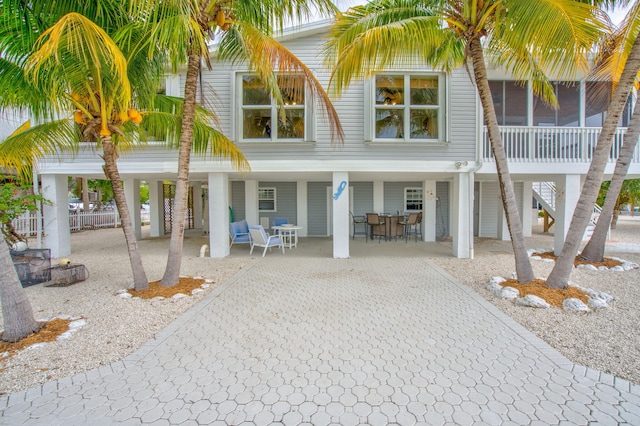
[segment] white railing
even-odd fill
[[[590,162],[601,128],[573,127],[535,127],[513,126],[500,126],[500,131],[507,158],[511,160],[530,162]],[[610,161],[615,161],[618,157],[626,130],[618,128],[616,132],[610,154]],[[491,148],[486,127],[483,132],[483,161],[495,161]],[[640,162],[640,143],[635,150],[632,162]]]
[[[556,193],[555,184],[552,182],[533,182],[533,188],[534,192],[542,199],[538,201],[542,201],[548,205],[543,207],[548,210],[551,210],[551,214],[555,212],[556,197]]]
[[[113,227],[117,227],[121,225],[120,218],[117,209],[111,210],[99,210],[88,212],[69,212],[69,224],[71,232],[86,229],[92,229]],[[12,223],[17,233],[27,236],[33,236],[37,234],[37,224],[38,219],[35,212],[25,214],[13,219]],[[141,211],[141,224],[148,224],[150,220],[150,211]]]

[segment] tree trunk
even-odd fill
[[[116,205],[120,216],[123,231],[125,236],[128,252],[133,274],[135,290],[143,290],[148,288],[149,283],[145,273],[138,247],[132,221],[126,201],[124,190],[117,166],[117,153],[110,136],[101,138],[104,155],[104,168],[105,174],[110,181],[112,186]]]
[[[552,288],[567,288],[570,275],[579,246],[593,211],[593,206],[596,200],[602,182],[604,170],[608,161],[614,134],[640,65],[640,40],[636,38],[611,101],[603,127],[598,138],[597,143],[585,181],[569,227],[561,253],[547,279],[547,285]]]
[[[508,168],[508,164],[498,125],[488,80],[482,48],[480,40],[473,37],[469,42],[469,49],[473,64],[475,81],[482,105],[486,122],[499,180],[502,201],[510,234],[515,259],[517,279],[519,283],[531,282],[534,278],[534,274],[525,245],[521,219],[519,213],[514,189]]]
[[[636,106],[623,141],[623,145],[616,163],[610,186],[607,191],[604,204],[593,233],[589,241],[581,253],[580,258],[592,262],[599,262],[603,261],[606,241],[606,236],[609,230],[617,220],[619,210],[618,197],[628,171],[640,134],[640,109]]]
[[[25,291],[20,282],[12,261],[9,250],[4,241],[0,241],[0,298],[3,317],[3,322],[4,330],[2,336],[2,340],[8,342],[16,342],[39,330],[42,326],[35,319],[32,308]]]
[[[184,232],[187,208],[189,185],[189,178],[190,158],[192,145],[196,100],[197,84],[201,63],[201,56],[192,48],[189,53],[185,83],[184,102],[181,133],[179,145],[178,174],[176,185],[175,202],[176,208],[172,223],[170,243],[166,268],[160,286],[170,287],[178,283],[181,266]]]
[[[618,217],[619,219],[620,209],[615,207],[612,216],[611,225],[611,229],[616,229],[617,225]]]

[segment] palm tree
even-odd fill
[[[531,81],[534,92],[553,105],[558,105],[546,75],[570,75],[578,70],[587,68],[586,54],[599,35],[597,10],[588,5],[568,0],[541,2],[526,0],[373,0],[366,5],[355,7],[340,15],[333,26],[326,48],[327,60],[333,68],[332,85],[339,95],[354,78],[369,77],[393,64],[405,64],[416,58],[448,72],[471,61],[474,80],[478,91],[497,169],[503,203],[515,257],[518,282],[529,282],[535,277],[527,254],[513,186],[492,100],[485,63],[485,51],[489,58],[521,81]]]
[[[614,134],[631,89],[640,69],[640,40],[638,36],[638,27],[633,25],[628,40],[629,52],[612,97],[605,121],[603,125],[579,199],[561,252],[547,280],[547,286],[554,288],[567,288],[569,284],[569,279],[581,240],[592,213],[603,178],[603,174],[608,160]]]
[[[179,147],[178,173],[175,196],[176,212],[173,218],[169,252],[164,275],[161,282],[162,286],[172,286],[178,282],[180,270],[189,181],[189,169],[191,145],[191,131],[192,115],[196,102],[197,84],[202,60],[211,68],[207,46],[203,41],[216,39],[219,44],[217,55],[219,60],[244,61],[265,86],[279,105],[283,105],[281,86],[299,81],[286,77],[292,74],[303,74],[307,85],[329,119],[333,136],[341,140],[343,136],[337,114],[323,88],[310,70],[288,50],[273,38],[274,28],[282,30],[287,22],[299,21],[315,13],[326,14],[336,12],[331,0],[262,0],[258,8],[254,0],[200,0],[189,12],[188,28],[177,33],[188,34],[189,38],[181,40],[185,43],[187,61],[184,94],[184,109],[182,131]],[[153,39],[165,40],[175,46],[175,37],[167,31],[167,26],[155,26]]]
[[[606,197],[594,231],[589,241],[580,254],[580,258],[588,261],[599,262],[603,260],[607,234],[612,223],[612,219],[616,217],[616,211],[619,207],[619,195],[625,181],[626,176],[640,133],[640,109],[636,105],[627,129],[612,178],[606,192]],[[640,3],[636,2],[627,14],[626,18],[620,28],[615,31],[612,36],[605,39],[600,50],[600,56],[599,65],[596,69],[596,76],[604,76],[615,82],[620,76],[631,46],[628,40],[638,33],[637,27],[640,22]]]
[[[165,67],[166,60],[154,51],[155,45],[135,25],[127,26],[130,15],[118,15],[122,26],[112,25],[111,30],[123,29],[114,33],[118,45],[102,28],[79,13],[72,12],[64,15],[50,28],[42,32],[33,48],[25,46],[14,55],[14,61],[3,65],[13,73],[9,76],[21,84],[21,97],[2,99],[5,105],[27,106],[36,114],[50,120],[5,140],[0,146],[0,161],[11,168],[19,169],[46,154],[58,154],[77,150],[80,141],[96,142],[102,147],[105,173],[113,187],[116,204],[120,214],[134,277],[135,288],[139,291],[148,287],[148,281],[142,264],[117,165],[118,153],[142,145],[148,134],[164,136],[171,147],[180,136],[182,100],[168,97],[157,96],[155,92]],[[210,149],[214,155],[227,156],[236,164],[247,165],[244,157],[231,141],[213,128],[205,124],[214,118],[212,114],[200,109],[194,112],[199,153]],[[140,113],[133,105],[139,108],[150,107],[148,111]],[[11,47],[11,40],[4,42]]]

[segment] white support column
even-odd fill
[[[41,175],[42,187],[42,196],[46,199],[52,202],[52,205],[47,204],[43,204],[44,231],[45,239],[45,247],[51,249],[51,256],[56,258],[71,255],[70,236],[68,198],[68,184],[66,175]]]
[[[437,224],[436,219],[436,209],[437,205],[436,196],[436,181],[423,181],[423,216],[422,225],[423,241],[436,241],[436,228]]]
[[[215,258],[222,258],[228,256],[230,252],[229,247],[229,215],[228,211],[229,199],[228,173],[208,173],[208,196],[210,233],[209,234],[210,257]]]
[[[174,96],[179,97],[183,96],[182,89],[180,83],[180,75],[176,74],[171,74],[166,77],[165,91],[168,96]]]
[[[556,255],[559,255],[562,249],[566,235],[568,231],[573,214],[580,195],[581,187],[580,175],[564,175],[556,180],[556,206],[554,228],[554,251]]]
[[[452,235],[453,247],[453,255],[458,258],[470,258],[472,245],[470,239],[471,232],[470,227],[470,223],[472,223],[473,207],[473,193],[470,189],[469,181],[473,179],[473,173],[455,173],[453,183],[453,201],[452,205],[453,209]]]
[[[130,216],[131,216],[132,222],[134,228],[136,239],[139,240],[142,238],[141,227],[141,216],[140,212],[141,208],[140,197],[140,180],[136,179],[128,179],[124,181],[124,186],[125,196]]]
[[[332,201],[333,229],[333,258],[349,258],[349,227],[350,223],[349,208],[349,176],[347,172],[334,172],[332,190],[333,197]]]
[[[301,237],[307,237],[308,233],[308,185],[307,181],[297,181],[297,224],[303,228],[297,233]]]
[[[258,192],[259,182],[256,180],[246,180],[245,183],[245,214],[247,222],[251,225],[259,224],[259,213],[258,196]]]
[[[523,181],[523,188],[522,205],[520,209],[522,221],[523,233],[523,237],[530,237],[532,234],[532,214],[531,214],[533,194],[532,185],[532,181]]]
[[[202,185],[200,181],[196,181],[191,183],[193,190],[193,211],[194,229],[203,229],[203,215],[202,192]]]
[[[384,213],[384,181],[373,181],[373,212],[378,213]]]
[[[506,215],[500,194],[499,196],[499,201],[497,206],[498,210],[498,214],[497,216],[498,220],[497,229],[498,234],[497,237],[498,240],[506,241],[510,241],[510,233],[508,227],[508,223],[506,219]]]
[[[150,219],[150,237],[158,237],[164,235],[164,225],[163,221],[164,211],[164,204],[162,188],[162,181],[148,181],[149,189]]]

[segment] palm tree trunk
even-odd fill
[[[0,241],[0,298],[3,317],[3,322],[4,330],[2,336],[2,340],[8,342],[16,342],[39,330],[41,326],[35,319],[32,308],[25,291],[20,282],[12,261],[7,245],[2,241]]]
[[[603,127],[598,138],[597,143],[585,181],[568,230],[562,250],[547,280],[547,285],[552,288],[567,288],[569,279],[579,246],[593,211],[593,206],[596,200],[602,182],[604,170],[607,164],[614,134],[634,81],[640,68],[640,40],[636,38],[611,101]]]
[[[149,283],[145,273],[138,247],[132,221],[127,204],[122,183],[117,166],[117,153],[110,136],[101,138],[104,155],[104,168],[105,174],[110,181],[113,189],[114,198],[121,220],[121,222],[127,245],[128,252],[133,274],[135,290],[143,290],[148,288]]]
[[[615,216],[617,220],[618,203],[617,200],[624,181],[626,176],[636,147],[640,136],[640,108],[636,106],[623,141],[623,145],[619,155],[611,182],[606,195],[604,204],[593,233],[589,241],[581,253],[580,258],[592,262],[600,262],[603,260],[606,241],[606,236],[612,223],[612,218]]]
[[[169,287],[178,283],[181,266],[184,231],[188,198],[190,158],[192,145],[198,75],[200,71],[201,56],[192,48],[189,53],[185,83],[184,101],[181,133],[179,145],[178,172],[175,197],[176,209],[173,219],[168,257],[165,271],[160,285]]]
[[[501,195],[515,258],[517,279],[519,283],[531,282],[534,278],[534,274],[525,245],[521,219],[518,210],[515,193],[508,168],[508,163],[500,134],[487,75],[482,47],[479,39],[473,37],[469,42],[468,48],[472,59],[475,81],[483,107],[484,117],[486,122],[499,180]]]

